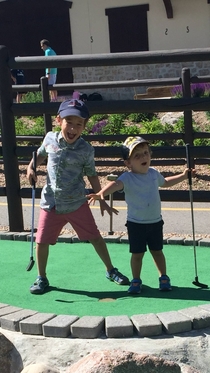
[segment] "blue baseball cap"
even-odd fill
[[[62,102],[58,110],[58,115],[62,118],[69,116],[76,116],[80,117],[84,119],[88,119],[90,115],[87,107],[83,101],[74,99],[70,99],[72,100],[67,100]]]

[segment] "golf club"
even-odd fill
[[[195,234],[194,220],[193,203],[192,182],[191,166],[190,153],[190,145],[188,144],[186,144],[186,152],[187,166],[190,171],[188,173],[189,191],[190,200],[191,210],[192,225],[193,241],[194,256],[195,268],[195,280],[191,283],[194,285],[201,288],[208,288],[208,285],[204,284],[199,282],[198,278],[197,263],[196,253]]]
[[[30,261],[27,267],[26,268],[27,271],[30,271],[33,267],[35,262],[33,258],[33,254],[34,238],[34,218],[35,200],[35,182],[36,181],[32,180],[32,214],[31,231],[31,238],[30,255]],[[32,167],[35,173],[36,173],[36,153],[34,150],[33,155],[33,162]]]

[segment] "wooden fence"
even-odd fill
[[[0,46],[0,117],[2,146],[0,152],[4,164],[6,185],[0,189],[0,196],[7,196],[10,231],[20,231],[24,229],[22,209],[22,198],[31,198],[31,188],[20,188],[19,171],[19,164],[28,161],[32,153],[37,147],[37,141],[41,143],[42,137],[36,136],[25,137],[15,136],[15,116],[43,115],[45,122],[45,133],[52,129],[51,116],[56,114],[59,104],[49,102],[49,89],[46,78],[41,78],[39,85],[11,86],[10,68],[30,69],[52,67],[64,68],[68,67],[126,65],[135,64],[196,61],[209,61],[210,49],[186,50],[175,51],[123,53],[92,55],[40,57],[10,57],[6,46]],[[184,111],[184,133],[150,134],[141,134],[150,141],[161,139],[182,139],[186,143],[190,144],[192,157],[195,164],[210,164],[210,147],[194,147],[193,143],[195,138],[210,138],[210,134],[205,132],[193,132],[192,123],[192,110],[201,111],[210,111],[210,98],[191,98],[191,83],[210,82],[210,76],[190,77],[190,68],[184,68],[181,72],[181,77],[166,79],[130,80],[110,82],[103,82],[55,84],[50,89],[63,90],[68,89],[82,89],[89,88],[93,89],[117,87],[120,89],[127,86],[159,86],[182,85],[183,98],[136,100],[126,100],[87,102],[91,115],[98,114],[132,113],[145,112],[169,112]],[[185,147],[171,146],[169,147],[153,147],[153,165],[181,165],[186,164]],[[116,167],[122,165],[121,155],[118,147],[108,146],[97,146],[95,152],[97,165],[112,165]],[[43,102],[31,104],[14,104],[11,92],[15,91],[41,91]],[[161,199],[165,201],[188,201],[189,195],[188,191],[170,190],[160,190]],[[113,136],[84,136],[89,141],[123,141],[126,136],[121,135]],[[194,191],[194,201],[210,201],[210,191]],[[36,145],[26,146],[16,145],[21,141],[29,140]],[[119,193],[114,195],[115,199],[123,198]],[[40,190],[36,189],[37,197],[40,197]]]

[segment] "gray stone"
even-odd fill
[[[27,241],[30,242],[31,242],[32,236],[30,232],[27,236]],[[36,238],[36,233],[33,233],[33,242],[35,242]]]
[[[106,243],[120,243],[120,241],[121,235],[114,235],[108,234],[110,235],[103,236],[104,239]]]
[[[0,235],[0,239],[3,240],[14,240],[14,234],[18,233],[16,232],[1,232]]]
[[[194,245],[194,241],[192,237],[187,237],[189,238],[184,239],[184,245],[187,246],[192,246]],[[199,244],[200,239],[199,238],[195,238],[195,246],[198,246]]]
[[[139,336],[142,337],[156,336],[162,334],[162,325],[160,321],[156,315],[152,313],[148,314],[144,314],[134,315],[131,317],[131,321],[132,321],[136,329]]]
[[[54,313],[36,313],[36,314],[32,316],[27,318],[28,319],[22,320],[19,324],[21,333],[26,334],[38,335],[42,335],[43,331],[42,330],[42,325],[57,315],[53,314]]]
[[[26,309],[22,309],[22,310],[7,315],[1,316],[0,320],[2,329],[5,329],[13,331],[20,331],[19,322],[30,316],[31,316],[37,313],[36,311]]]
[[[3,308],[9,306],[8,304],[0,303],[0,308]]]
[[[27,238],[30,233],[28,232],[18,232],[20,233],[15,233],[13,236],[15,241],[27,241]]]
[[[157,317],[159,318],[163,325],[163,327],[166,333],[169,334],[181,333],[189,331],[192,329],[192,323],[190,318],[185,315],[180,313],[177,311],[169,311],[167,312],[157,313]]]
[[[120,315],[122,316],[107,316],[105,319],[105,328],[106,336],[109,338],[128,338],[133,336],[133,325],[128,316],[124,315]]]
[[[13,313],[19,311],[20,311],[23,309],[18,307],[12,306],[7,306],[5,307],[0,308],[0,319],[1,321],[1,316]]]
[[[178,311],[180,313],[191,319],[193,326],[194,329],[199,329],[206,328],[210,326],[210,311],[203,309],[199,307],[190,307],[188,308],[182,309]]]
[[[57,240],[59,242],[68,243],[72,243],[73,241],[73,239],[74,235],[70,234],[63,234],[59,236]]]
[[[73,337],[80,338],[90,338],[90,339],[99,337],[99,336],[102,332],[104,329],[104,317],[98,316],[84,316],[71,325],[71,332]]]
[[[200,241],[199,239],[198,246],[210,247],[210,238],[202,238]]]
[[[179,245],[182,244],[180,245],[184,244],[185,237],[173,236],[167,239],[167,243],[170,244],[176,245],[177,244]]]
[[[70,325],[80,318],[79,317],[74,315],[59,315],[54,318],[48,321],[42,325],[43,331],[43,335],[47,337],[51,337],[64,338],[69,336],[70,334]]]
[[[129,242],[128,235],[124,235],[120,237],[120,241],[121,243],[125,243],[128,244]]]
[[[81,243],[79,242],[89,243],[89,241],[87,240],[80,240],[78,236],[76,235],[75,234],[72,238],[72,243]]]

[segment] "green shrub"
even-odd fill
[[[132,122],[139,123],[145,121],[149,121],[153,119],[154,115],[154,113],[132,113],[127,116],[127,119]]]
[[[42,102],[42,94],[39,90],[38,92],[29,92],[23,95],[23,99],[22,100],[23,103],[35,103]]]

